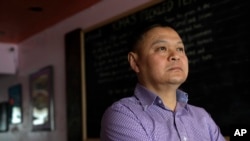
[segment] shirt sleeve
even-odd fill
[[[146,133],[142,125],[135,114],[127,107],[123,105],[119,104],[115,104],[107,109],[104,114],[101,123],[101,141],[149,141],[149,137]]]
[[[210,114],[206,111],[208,115],[207,118],[208,116],[208,124],[210,132],[211,140],[216,141],[226,141],[222,134],[221,133],[220,129],[213,119],[212,118]]]

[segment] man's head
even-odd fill
[[[128,59],[131,67],[137,74],[139,82],[146,86],[151,87],[155,87],[167,85],[172,85],[179,86],[186,80],[188,73],[188,61],[187,57],[185,53],[184,45],[180,36],[171,26],[159,24],[154,24],[140,31],[135,39],[134,45],[131,51],[128,55]]]

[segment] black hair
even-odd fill
[[[129,51],[135,51],[136,47],[138,43],[142,38],[142,36],[150,30],[154,28],[155,27],[169,27],[174,29],[175,31],[175,27],[171,24],[165,21],[166,20],[153,20],[148,22],[144,22],[140,24],[136,24],[138,25],[136,26],[132,29],[132,34],[130,38]]]

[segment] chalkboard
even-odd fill
[[[249,58],[250,48],[248,44],[250,37],[248,34],[249,20],[249,12],[247,12],[250,7],[245,1],[225,0],[167,0],[141,10],[94,29],[85,33],[86,73],[87,95],[87,131],[88,137],[99,137],[101,117],[105,109],[115,101],[123,97],[132,95],[136,80],[135,74],[131,70],[127,61],[127,56],[129,40],[134,27],[152,20],[162,19],[172,23],[177,29],[183,38],[189,60],[189,66],[190,70],[188,80],[180,87],[189,94],[189,103],[203,107],[209,112],[221,129],[224,136],[229,135],[229,130],[231,125],[240,124],[250,124],[250,103],[246,97],[250,94],[249,86],[250,82],[249,69],[250,62]]]

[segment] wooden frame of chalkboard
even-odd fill
[[[86,130],[86,116],[85,111],[86,113],[85,105],[86,107],[85,96],[85,86],[86,86],[84,77],[85,73],[84,71],[85,69],[83,63],[85,62],[84,59],[84,49],[83,45],[84,35],[82,30],[78,28],[70,32],[65,35],[65,58],[66,66],[65,64],[66,76],[66,100],[67,122],[67,141],[80,141],[85,140],[87,139]]]
[[[245,2],[240,2],[231,0],[213,1],[207,0],[199,1],[195,0],[185,1],[179,1],[169,0],[157,3],[129,14],[120,18],[85,32],[84,43],[85,52],[86,80],[86,99],[87,125],[86,129],[88,138],[99,138],[100,124],[101,117],[105,109],[115,101],[124,97],[132,95],[134,86],[136,82],[134,74],[129,67],[127,60],[127,55],[129,38],[136,26],[152,20],[163,19],[173,24],[181,35],[185,44],[186,52],[188,56],[190,69],[188,80],[180,88],[189,93],[189,103],[205,108],[212,116],[221,129],[223,135],[228,136],[231,125],[250,124],[250,107],[249,102],[245,98],[249,93],[248,85],[250,81],[249,72],[250,59],[249,56],[250,50],[247,45],[249,37],[246,29],[250,22],[246,19],[249,7]]]

